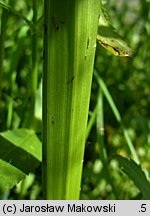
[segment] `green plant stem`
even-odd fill
[[[87,140],[89,135],[92,128],[95,123],[96,116],[97,110],[97,106],[95,106],[95,107],[88,122],[86,133],[86,140]]]
[[[34,123],[34,120],[35,116],[34,118],[35,107],[36,93],[37,89],[38,75],[38,59],[37,61],[38,54],[37,56],[38,50],[38,41],[37,34],[33,34],[32,37],[32,65],[31,78],[30,82],[31,86],[31,99],[30,116],[30,120],[29,118],[30,123],[30,127],[33,127]],[[37,1],[35,0],[33,0],[33,22],[36,26],[37,18]]]
[[[97,125],[97,139],[99,143],[100,149],[100,157],[105,167],[107,165],[108,161],[107,153],[104,142],[104,120],[103,105],[103,94],[101,90],[99,90],[98,100],[97,113],[97,119],[96,117],[97,123],[96,121]]]
[[[8,13],[7,10],[3,9],[1,19],[1,26],[0,41],[0,99],[1,97],[2,89],[2,85],[3,81],[2,83],[3,75],[3,69],[4,53],[5,41],[7,26]]]
[[[100,160],[102,161],[103,165],[105,176],[108,182],[112,187],[113,192],[116,200],[117,199],[119,198],[118,193],[112,177],[108,159],[107,151],[104,140],[104,120],[103,103],[103,92],[99,89],[98,99],[97,106],[96,127],[97,125],[97,140],[99,144]]]
[[[66,0],[62,1],[58,0],[45,0],[44,15],[45,32],[44,43],[44,50],[45,54],[44,59],[43,90],[43,189],[44,199],[79,199],[83,160],[88,114],[94,59],[96,38],[100,5],[98,0]]]

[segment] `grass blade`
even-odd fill
[[[115,117],[117,121],[122,127],[125,139],[127,143],[129,149],[134,160],[134,162],[135,160],[138,164],[139,162],[138,156],[136,152],[133,144],[126,129],[123,124],[120,113],[119,112],[109,91],[107,87],[102,79],[99,75],[97,71],[95,70],[94,69],[94,74],[98,83],[110,106]]]

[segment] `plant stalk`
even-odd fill
[[[2,12],[1,19],[1,25],[0,40],[0,98],[1,100],[2,89],[2,85],[3,81],[2,83],[3,75],[3,67],[4,57],[5,41],[7,26],[8,13],[6,9],[5,11],[4,7]]]
[[[62,1],[56,0],[45,0],[44,13],[45,36],[44,37],[44,61],[43,84],[43,191],[44,199],[79,199],[85,142],[87,122],[91,88],[96,42],[96,37],[100,7],[99,0],[66,0]]]
[[[29,124],[31,128],[34,126],[34,122],[35,116],[34,117],[35,109],[36,93],[37,89],[38,77],[38,59],[37,61],[38,54],[37,56],[38,50],[38,40],[37,35],[35,32],[32,36],[32,67],[30,84],[31,88],[30,87],[31,95],[31,100],[30,115]],[[33,22],[36,26],[37,18],[37,6],[38,2],[35,0],[33,0]]]

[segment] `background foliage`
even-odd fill
[[[122,58],[116,57],[106,51],[103,47],[97,46],[97,50],[95,60],[95,69],[98,73],[106,85],[118,109],[122,119],[122,122],[126,129],[133,144],[140,161],[142,167],[149,180],[150,166],[149,160],[150,156],[150,121],[149,117],[150,95],[149,51],[150,47],[149,39],[150,33],[150,2],[147,0],[122,1],[124,0],[109,0],[104,2],[110,17],[111,22],[118,32],[133,50],[133,57],[129,58]],[[122,124],[118,123],[110,106],[106,97],[102,97],[103,93],[100,91],[96,76],[93,79],[89,116],[89,123],[91,118],[95,115],[89,135],[86,141],[86,145],[81,190],[81,199],[134,199],[141,198],[141,192],[127,175],[121,171],[117,161],[114,157],[117,153],[128,158],[131,156],[123,131]],[[4,131],[8,129],[14,129],[22,127],[29,128],[30,116],[31,87],[32,51],[33,35],[36,34],[38,42],[38,53],[37,57],[38,67],[38,88],[35,113],[36,119],[33,128],[36,132],[39,138],[41,138],[41,87],[43,48],[43,26],[37,21],[37,32],[32,32],[26,22],[18,17],[8,13],[6,37],[5,38],[5,51],[4,68],[0,109],[0,132]],[[35,172],[31,173],[20,183],[12,189],[2,194],[0,199],[41,199],[41,166],[38,166]],[[31,1],[16,0],[18,1],[10,0],[12,7],[30,20],[32,20],[33,14]],[[99,135],[97,124],[99,115],[95,111],[96,104],[100,99],[104,112],[100,114],[104,120],[104,137],[100,136],[103,140],[104,147],[99,145]],[[43,12],[43,0],[38,1],[38,18],[40,18]],[[101,148],[105,151],[106,158],[102,159]],[[2,14],[2,7],[0,11]]]

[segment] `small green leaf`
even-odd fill
[[[98,29],[97,40],[99,43],[100,44],[110,52],[116,56],[123,57],[131,57],[132,55],[132,51],[130,47],[124,42],[120,36],[115,30],[111,24],[107,12],[102,4],[101,5],[101,9],[100,14],[99,25]]]
[[[128,159],[123,157],[119,155],[118,155],[114,158],[116,158],[123,170],[134,183],[141,192],[143,195],[143,199],[150,199],[150,184],[145,175],[145,174],[142,169],[140,165],[136,164],[133,160],[128,160]]]
[[[123,57],[130,57],[132,56],[132,52],[131,50],[123,40],[119,38],[114,38],[111,36],[109,37],[103,36],[99,34],[98,33],[97,38],[98,42],[105,48],[110,52],[116,56]],[[99,27],[99,29],[103,29],[101,28]],[[110,30],[109,27],[108,30]]]

